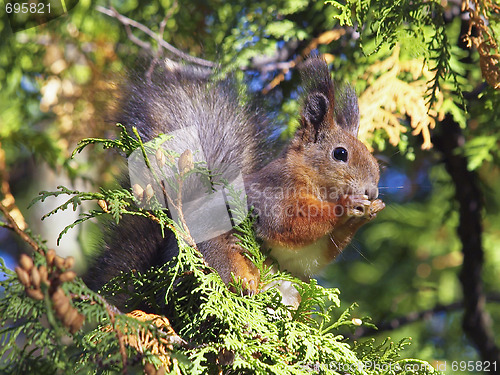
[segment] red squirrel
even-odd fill
[[[263,249],[271,249],[270,256],[276,260],[281,268],[302,279],[312,276],[333,260],[350,241],[357,230],[384,208],[384,204],[378,197],[379,168],[376,160],[362,142],[357,139],[359,116],[357,97],[350,85],[338,89],[331,78],[326,62],[321,57],[309,57],[301,69],[303,88],[299,128],[278,157],[262,167],[261,161],[266,150],[258,146],[262,141],[265,118],[261,111],[248,104],[243,104],[235,85],[230,79],[215,81],[203,71],[166,62],[156,67],[152,73],[133,73],[121,90],[116,120],[130,129],[135,126],[145,142],[160,134],[195,127],[199,135],[200,144],[209,170],[219,170],[229,163],[242,173],[248,203],[256,217],[254,227],[257,238],[261,240]],[[134,269],[143,271],[154,265],[161,265],[177,254],[178,250],[174,236],[167,234],[163,238],[158,224],[143,218],[125,216],[117,226],[111,228],[105,236],[104,250],[85,277],[88,284],[95,289],[120,272]],[[197,244],[207,263],[216,270],[227,285],[234,276],[242,280],[245,287],[251,294],[261,289],[259,273],[246,254],[231,230]],[[196,196],[198,188],[186,186],[186,195]]]

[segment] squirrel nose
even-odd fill
[[[373,200],[377,198],[378,196],[378,189],[375,185],[375,187],[371,187],[366,189],[365,191],[365,195],[367,195],[369,199],[369,200]]]

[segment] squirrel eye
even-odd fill
[[[337,160],[345,162],[347,162],[348,156],[348,152],[345,148],[341,147],[338,147],[334,149],[333,153],[333,157]]]

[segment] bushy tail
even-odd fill
[[[136,70],[125,85],[121,88],[121,96],[115,120],[130,128],[134,125],[146,142],[161,133],[170,133],[181,129],[192,128],[196,131],[200,141],[200,145],[210,170],[218,170],[225,165],[238,165],[244,174],[248,174],[254,169],[256,133],[261,119],[258,113],[248,105],[242,104],[237,85],[230,79],[219,81],[214,79],[203,70],[166,62],[157,65],[153,71],[145,70]]]
[[[160,134],[173,134],[174,138],[164,144],[165,148],[181,153],[188,147],[196,159],[205,161],[208,169],[229,180],[235,174],[247,175],[256,169],[256,137],[262,121],[259,114],[248,105],[242,103],[236,83],[229,79],[216,81],[203,70],[170,63],[162,63],[156,65],[152,71],[146,63],[143,69],[136,69],[121,87],[113,121],[123,124],[130,130],[135,127],[144,142],[150,141]],[[132,269],[143,271],[152,266],[162,264],[178,253],[177,245],[172,235],[164,239],[156,223],[135,216],[123,218],[119,225],[109,225],[104,230],[104,244],[102,253],[90,268],[86,280],[92,288],[97,289],[121,271],[127,272]],[[187,199],[196,199],[201,190],[199,182],[194,178],[187,178],[183,187],[184,195]],[[196,138],[194,143],[185,137]],[[204,232],[212,230],[203,228]]]

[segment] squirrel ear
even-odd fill
[[[328,112],[329,106],[329,101],[327,97],[323,94],[319,92],[315,92],[308,95],[305,105],[304,104],[303,116],[305,120],[313,125],[316,131],[319,130],[320,126],[324,120]]]
[[[354,90],[351,86],[346,85],[340,89],[336,90],[335,95],[336,103],[334,113],[335,111],[335,121],[342,129],[357,137],[360,117],[359,112],[358,100]]]
[[[308,57],[301,69],[302,80],[305,94],[302,113],[303,125],[306,129],[309,123],[315,128],[310,130],[315,133],[314,137],[316,140],[323,126],[329,127],[337,125],[342,129],[357,137],[359,126],[359,110],[357,97],[354,90],[351,86],[347,85],[340,87],[333,83],[326,61],[320,57]]]
[[[327,64],[323,58],[317,56],[308,58],[301,67],[300,72],[301,72],[302,84],[304,90],[301,115],[301,121],[303,130],[315,141],[321,137],[323,131],[332,126],[334,115],[334,109],[333,107],[335,99],[334,94],[334,87]]]

